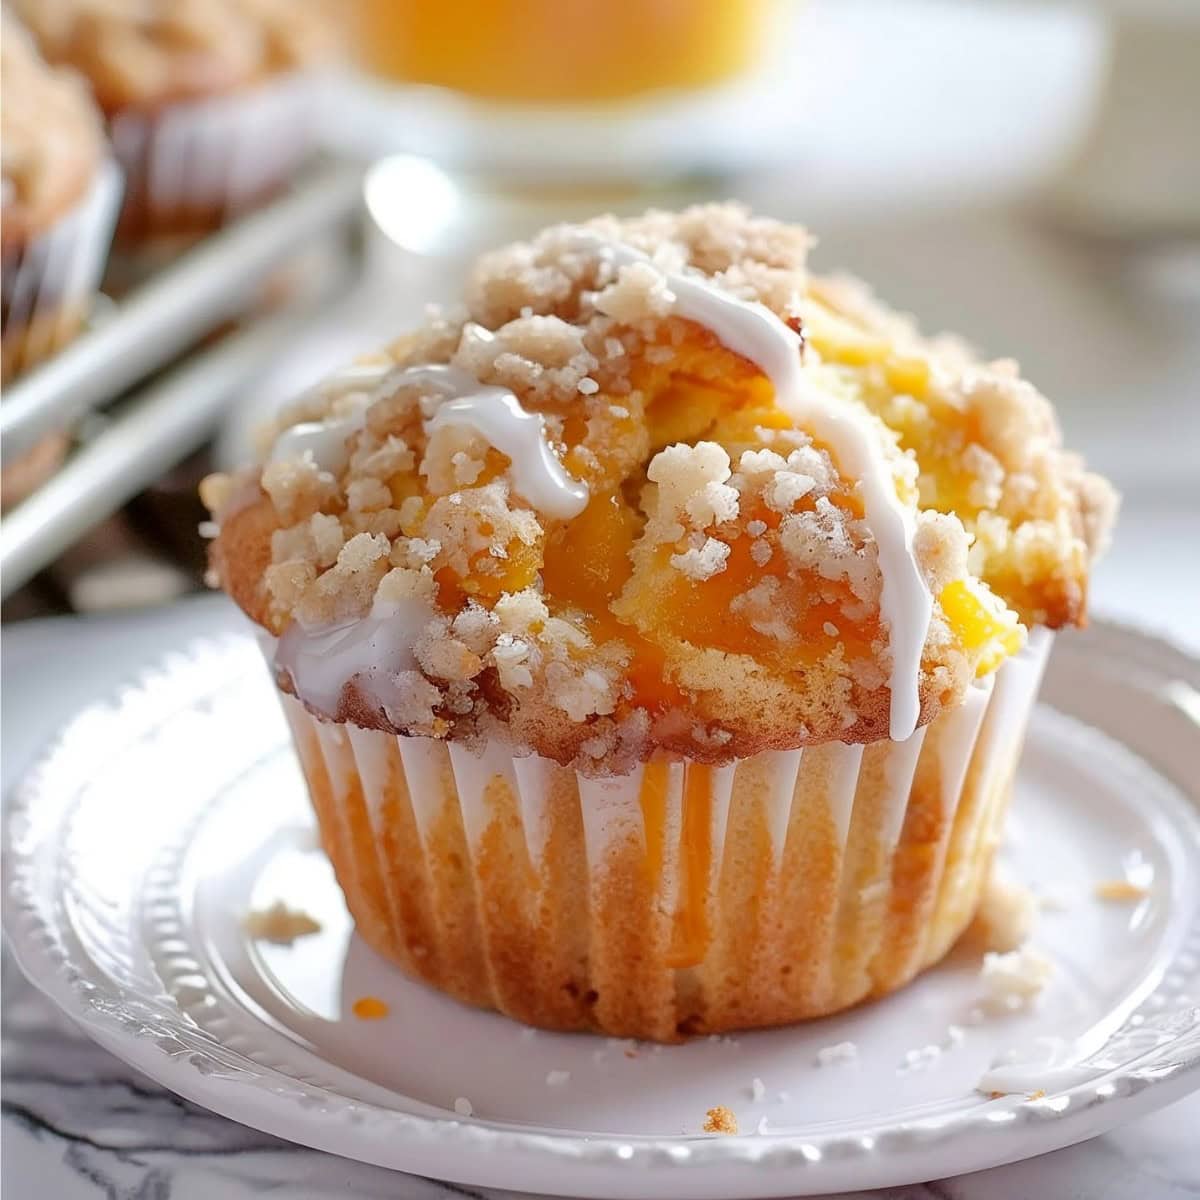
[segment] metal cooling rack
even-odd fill
[[[314,323],[326,306],[349,288],[357,264],[348,242],[360,209],[361,169],[331,161],[314,169],[278,200],[205,239],[117,303],[110,314],[52,358],[6,389],[0,409],[0,460],[10,462],[46,435],[73,426],[91,411],[106,407],[103,429],[78,449],[46,483],[6,514],[0,525],[0,595],[7,597],[91,529],[209,438],[225,411],[283,347]],[[262,315],[244,315],[260,301],[265,280],[323,247],[331,251],[320,266],[289,279],[289,300]],[[210,336],[238,316],[237,328],[212,341]]]

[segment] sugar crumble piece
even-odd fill
[[[680,554],[671,555],[669,564],[694,582],[702,582],[724,571],[730,551],[729,545],[709,536],[699,549],[693,547]]]
[[[473,1106],[470,1100],[461,1096],[454,1099],[453,1104],[454,1111],[458,1116],[468,1117],[472,1116],[474,1111]]]
[[[1012,1012],[1027,1007],[1045,987],[1053,973],[1053,963],[1043,953],[1027,944],[1020,948],[1006,953],[991,951],[984,955],[980,976],[985,995],[984,1003],[992,1012]]]
[[[994,868],[989,877],[977,911],[968,932],[972,943],[989,951],[1004,953],[1014,951],[1028,939],[1036,917],[1038,906],[1034,896],[1027,888],[1007,878]]]
[[[939,1045],[931,1043],[919,1048],[907,1050],[902,1062],[897,1069],[898,1073],[907,1073],[926,1069],[931,1066],[941,1058],[944,1049]]]
[[[748,1090],[752,1101],[759,1102],[763,1099],[766,1093],[766,1089],[762,1079],[758,1077],[754,1077]]]
[[[1094,888],[1094,894],[1100,901],[1124,903],[1133,903],[1145,899],[1150,892],[1148,888],[1126,879],[1111,879],[1098,882]]]
[[[386,1002],[376,996],[365,996],[356,1000],[352,1006],[352,1011],[355,1017],[361,1020],[378,1020],[386,1017],[390,1014],[390,1009]]]
[[[768,1118],[765,1116],[760,1117],[756,1127],[756,1132],[759,1136],[768,1134]]]
[[[552,1069],[547,1074],[545,1078],[546,1085],[552,1087],[559,1087],[564,1086],[570,1081],[570,1072],[565,1070],[557,1069]]]
[[[738,1131],[738,1123],[736,1115],[726,1106],[720,1105],[708,1109],[703,1127],[704,1132],[713,1134],[736,1135]]]
[[[848,1040],[819,1049],[815,1058],[815,1065],[821,1068],[852,1062],[857,1059],[858,1051],[856,1043]]]
[[[301,910],[290,908],[283,900],[277,900],[267,908],[249,912],[244,919],[243,926],[248,936],[255,940],[267,941],[273,944],[290,946],[300,938],[318,933],[322,927],[319,921]]]

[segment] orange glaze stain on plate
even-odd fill
[[[382,1000],[374,996],[365,996],[355,1001],[352,1007],[352,1011],[355,1017],[364,1020],[377,1020],[388,1016],[390,1011],[389,1006]]]

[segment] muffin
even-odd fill
[[[46,66],[22,29],[5,15],[0,43],[0,161],[2,165],[2,268],[3,318],[0,340],[5,383],[58,348],[78,330],[94,298],[108,248],[120,190],[119,174],[108,158],[99,115],[83,84],[72,72]]]
[[[120,174],[107,156],[100,117],[82,82],[68,70],[50,68],[39,56],[23,30],[5,15],[0,18],[0,161],[3,181],[0,196],[0,356],[4,385],[51,354],[77,333],[95,299],[111,237],[120,195]],[[38,485],[60,462],[68,441],[64,434],[55,434],[34,445],[27,454],[8,464],[0,477],[0,506],[7,507]]]
[[[212,575],[260,629],[330,857],[361,935],[381,954],[448,994],[543,1027],[663,1040],[816,1017],[892,991],[941,958],[970,921],[987,876],[1052,629],[1084,621],[1089,569],[1113,518],[1113,492],[1062,448],[1051,407],[1009,362],[983,363],[951,340],[926,340],[856,283],[808,274],[806,232],[728,205],[563,226],[484,257],[471,274],[463,311],[434,313],[424,328],[346,369],[294,404],[267,435],[262,466],[204,483],[213,518]]]
[[[328,57],[333,41],[328,18],[315,0],[11,0],[51,62],[71,65],[87,79],[109,123],[113,144],[128,181],[119,231],[123,241],[208,232],[231,216],[263,200],[284,185],[312,148],[314,102],[312,68]]]

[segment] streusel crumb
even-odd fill
[[[727,348],[709,327],[678,315],[665,272],[681,272],[768,308],[795,332],[806,385],[846,407],[876,443],[885,476],[915,529],[911,551],[934,602],[918,678],[922,724],[1022,645],[1022,621],[1061,625],[1084,620],[1087,570],[1111,523],[1112,490],[1062,450],[1050,406],[1007,362],[981,364],[956,342],[925,339],[857,284],[808,274],[806,232],[725,204],[554,229],[480,259],[460,311],[431,310],[424,327],[291,405],[268,434],[269,462],[238,481],[209,480],[204,493],[221,527],[212,560],[224,587],[270,632],[319,628],[426,604],[412,659],[382,693],[349,681],[329,717],[402,733],[480,740],[495,737],[590,772],[622,771],[660,749],[710,762],[830,740],[871,741],[888,735],[890,648],[879,555],[860,480],[839,470],[838,451],[797,426],[759,365]],[[522,470],[476,423],[443,420],[451,374],[537,415],[553,467],[588,495],[567,515],[531,501]],[[341,452],[324,462],[296,435],[312,422]],[[621,266],[595,248],[596,235],[646,255]]]

